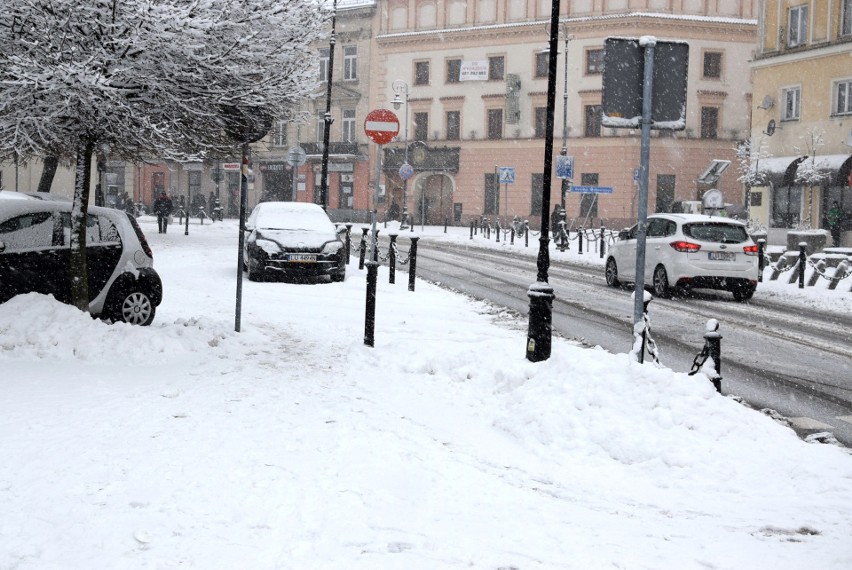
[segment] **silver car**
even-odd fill
[[[646,258],[644,280],[658,297],[669,296],[673,288],[717,289],[730,291],[738,302],[752,298],[757,286],[758,266],[758,247],[751,238],[744,223],[723,217],[691,214],[656,214],[649,217],[646,235]],[[637,250],[637,225],[619,233],[619,238],[609,249],[605,269],[607,285],[617,286],[622,282],[634,282]]]

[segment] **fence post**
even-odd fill
[[[417,244],[419,237],[411,237],[411,244],[409,254],[409,265],[410,263],[408,290],[413,292],[415,289],[416,263],[417,248]]]
[[[499,219],[495,221],[495,223],[496,243],[500,243],[500,239],[501,229]]]
[[[806,255],[807,242],[799,242],[799,281],[798,286],[800,289],[804,289],[805,279]]]
[[[396,250],[395,246],[396,244],[397,234],[393,233],[389,234],[390,239],[389,264],[389,284],[395,284],[395,276],[396,254]]]
[[[378,237],[379,237],[380,230],[377,229],[375,233],[376,246],[373,252],[373,260],[374,262],[378,262],[379,256]]]
[[[602,259],[604,258],[605,240],[605,227],[602,225],[600,229],[600,245],[599,258]]]
[[[359,270],[363,270],[365,261],[366,253],[366,238],[369,228],[365,227],[362,227],[362,233],[360,245]]]
[[[525,238],[525,247],[529,247],[529,221],[525,220],[524,236]]]
[[[717,392],[721,393],[721,343],[722,335],[718,332],[719,326],[719,322],[715,319],[709,319],[706,325],[706,331],[704,335],[706,345],[708,349],[708,355],[713,361],[714,365],[715,377],[711,379]]]
[[[758,241],[758,283],[763,281],[762,275],[765,265],[764,267],[765,259],[764,261],[766,239],[760,238]]]
[[[580,227],[578,230],[578,254],[581,255],[583,254],[583,240],[584,228]]]
[[[470,239],[472,240],[474,238],[475,224],[473,220],[471,220],[470,229]]]
[[[346,255],[345,259],[345,263],[347,266],[350,262],[351,250],[351,232],[352,224],[350,223],[345,224],[346,229],[345,240]]]

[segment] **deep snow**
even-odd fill
[[[769,417],[717,394],[706,377],[685,375],[554,338],[552,359],[535,365],[524,358],[526,324],[497,308],[418,282],[416,292],[407,292],[406,277],[389,286],[385,267],[379,270],[375,348],[364,347],[365,277],[354,258],[344,284],[245,283],[241,333],[234,332],[237,244],[236,223],[191,224],[188,237],[175,224],[166,235],[156,234],[154,218],[141,218],[166,292],[152,327],[108,325],[42,296],[24,295],[0,306],[0,569],[183,568],[220,569],[452,569],[456,568],[687,569],[849,569],[852,563],[852,455],[837,446],[805,443]],[[850,309],[843,293],[768,283],[756,295],[799,295],[802,302]],[[427,227],[424,239],[468,239]]]

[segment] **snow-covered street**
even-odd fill
[[[365,275],[353,257],[344,284],[243,283],[242,333],[234,332],[237,247],[237,222],[191,224],[188,237],[176,224],[161,236],[152,217],[141,220],[164,285],[164,300],[151,327],[109,325],[39,295],[24,295],[0,306],[0,513],[0,569],[206,569],[593,569],[849,569],[852,563],[852,454],[837,446],[806,443],[770,418],[717,394],[708,379],[634,363],[625,355],[583,348],[555,338],[552,358],[536,365],[525,360],[526,321],[420,281],[411,293],[404,278],[389,286],[386,267],[379,270],[375,348],[364,347]]]

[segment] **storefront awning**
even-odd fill
[[[773,157],[755,160],[751,167],[751,172],[754,176],[758,171],[764,179],[761,185],[786,186],[817,185],[840,186],[850,186],[850,171],[852,171],[852,156],[844,154],[811,157],[807,156],[795,156]]]

